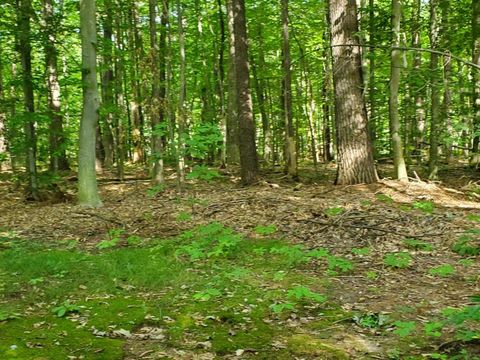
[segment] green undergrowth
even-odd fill
[[[349,313],[330,296],[332,286],[343,277],[356,274],[358,263],[372,254],[369,248],[352,249],[352,255],[344,257],[323,248],[309,249],[270,238],[277,230],[272,226],[256,227],[256,239],[248,239],[216,222],[194,228],[173,239],[127,242],[97,247],[91,252],[80,251],[67,242],[63,245],[22,240],[10,234],[0,236],[0,359],[122,359],[128,342],[141,341],[142,329],[155,329],[163,335],[154,339],[158,350],[165,354],[168,349],[196,352],[212,352],[221,357],[247,353],[258,359],[326,358],[337,359],[348,358],[348,351],[328,340],[329,336],[339,325],[381,327],[385,333],[392,332],[399,338],[422,331],[419,324],[381,320],[377,315]],[[447,312],[429,328],[433,337],[457,324],[466,335],[461,341],[474,340],[478,335],[470,325],[478,320],[477,307]],[[405,258],[392,258],[390,266],[397,271],[408,271],[401,266]],[[436,276],[451,275],[450,268],[439,268],[430,271]],[[293,329],[291,324],[297,322],[307,333]],[[110,232],[108,242],[123,235]],[[372,282],[377,276],[369,275],[371,271],[364,274]]]

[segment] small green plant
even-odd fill
[[[345,210],[344,208],[340,206],[335,206],[337,207],[328,208],[324,210],[324,213],[330,217],[334,217],[339,215],[343,213]]]
[[[109,239],[100,241],[96,246],[98,249],[102,250],[110,248],[117,246],[121,239],[121,235],[126,231],[122,229],[111,229],[108,231],[108,235]]]
[[[298,301],[303,301],[307,300],[312,301],[319,303],[325,302],[327,298],[324,296],[320,294],[313,292],[308,288],[303,286],[297,286],[292,289],[289,290],[287,294],[289,298],[292,298]]]
[[[152,187],[150,187],[147,191],[147,196],[150,198],[155,198],[158,194],[162,193],[165,189],[165,185],[161,184],[159,184]]]
[[[191,180],[195,179],[202,180],[209,182],[217,178],[220,178],[221,176],[218,171],[210,169],[207,166],[203,165],[195,165],[192,170],[186,177],[187,179]]]
[[[259,225],[254,228],[255,233],[256,233],[260,235],[270,235],[276,232],[277,230],[276,226],[272,224],[269,224],[271,225],[263,226]]]
[[[69,302],[71,301],[67,300],[62,303],[62,304],[58,306],[53,308],[52,311],[57,317],[63,317],[71,313],[77,313],[81,311],[80,307],[74,304],[73,304]]]
[[[182,222],[191,221],[192,219],[192,215],[187,212],[182,211],[177,215],[176,220]]]
[[[409,322],[397,321],[392,324],[395,326],[395,330],[393,332],[401,337],[405,337],[409,335],[415,330],[416,326],[415,322]]]
[[[470,214],[467,216],[467,220],[476,222],[480,222],[480,215],[476,214]]]
[[[429,273],[434,276],[446,277],[454,274],[455,273],[455,269],[452,265],[448,264],[444,264],[437,267],[435,267],[429,270]]]
[[[374,329],[380,328],[386,326],[390,320],[388,316],[384,314],[378,313],[367,313],[365,314],[357,314],[353,316],[353,321],[358,325],[362,327]]]
[[[341,272],[347,272],[353,270],[354,266],[352,262],[350,260],[343,258],[335,256],[328,256],[327,259],[328,266],[328,270],[335,271],[339,270]]]
[[[126,241],[129,246],[137,246],[141,244],[143,240],[142,239],[140,236],[134,235],[130,235],[132,236],[127,237]]]
[[[390,253],[385,255],[384,260],[384,264],[387,266],[395,268],[405,268],[411,265],[412,259],[411,255],[407,252],[400,252],[398,253]]]
[[[215,288],[208,288],[208,289],[201,291],[196,292],[193,296],[193,299],[199,301],[207,301],[214,297],[217,297],[223,294],[222,293],[221,291]]]
[[[303,247],[300,245],[296,245],[292,246],[287,246],[275,247],[270,250],[270,254],[276,254],[280,255],[285,258],[289,266],[294,266],[303,263],[307,262],[309,259],[305,252]]]
[[[282,303],[277,303],[270,305],[270,309],[273,310],[271,311],[277,314],[281,313],[286,310],[294,310],[295,306],[295,303],[291,302],[284,302]]]
[[[367,271],[366,275],[368,279],[373,280],[377,279],[378,275],[379,274],[375,271]]]
[[[430,201],[417,201],[419,202],[414,202],[413,207],[415,209],[423,211],[423,212],[431,214],[434,210],[434,203]]]
[[[326,258],[329,256],[329,250],[324,248],[318,248],[308,251],[306,255],[311,258],[319,259]]]
[[[20,314],[13,312],[8,312],[0,310],[0,322],[2,322],[12,320],[20,317]]]
[[[363,247],[365,248],[352,248],[351,253],[352,251],[352,254],[359,256],[369,255],[371,251],[371,249],[367,247]]]
[[[37,285],[43,283],[45,281],[43,277],[37,277],[39,278],[34,278],[30,279],[28,283],[31,285]]]
[[[435,322],[429,322],[425,324],[424,325],[424,331],[426,335],[426,336],[433,337],[440,337],[442,334],[442,330],[444,326],[444,322],[438,322],[433,321]]]
[[[470,267],[475,263],[474,260],[470,259],[461,259],[457,262],[461,265],[465,267]]]
[[[465,231],[462,235],[460,235],[457,242],[453,246],[453,251],[463,256],[475,256],[480,254],[480,243],[478,239],[478,235],[480,234],[480,230],[474,229]]]
[[[407,238],[403,240],[403,242],[407,248],[424,251],[433,251],[434,249],[433,245],[429,243],[425,242],[415,239],[409,238]]]

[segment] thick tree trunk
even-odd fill
[[[438,143],[439,129],[441,114],[440,89],[441,75],[438,68],[439,62],[439,55],[432,52],[430,56],[431,86],[431,112],[430,133],[429,170],[429,179],[436,179],[438,174]],[[430,48],[434,50],[438,50],[440,28],[439,30],[438,8],[439,0],[431,0],[430,7]]]
[[[243,183],[248,185],[257,181],[259,170],[255,139],[255,125],[253,117],[252,100],[250,91],[249,80],[248,48],[245,11],[245,0],[232,0],[233,9],[235,46],[235,64],[237,104],[239,131],[239,142],[241,173],[241,178]]]
[[[54,172],[61,170],[68,170],[69,166],[64,145],[65,137],[63,127],[63,117],[61,113],[61,90],[58,78],[56,41],[56,31],[57,25],[55,21],[53,4],[52,0],[43,0],[43,14],[45,22],[46,35],[45,38],[45,57],[47,72],[48,102],[49,114],[51,119],[50,128],[50,170]]]
[[[373,151],[369,131],[366,110],[362,93],[361,60],[357,34],[358,30],[356,0],[330,0],[330,20],[332,43],[335,102],[335,118],[338,156],[338,164],[336,184],[345,185],[364,183],[372,183],[379,180],[374,166]]]
[[[79,142],[78,165],[78,200],[80,205],[91,207],[98,207],[102,205],[98,192],[95,168],[95,150],[96,128],[98,120],[99,98],[97,84],[96,61],[97,33],[96,35],[95,0],[80,0],[80,26],[82,46],[82,73],[83,95],[83,103],[82,116],[80,126]]]
[[[402,58],[401,51],[395,48],[391,53],[391,68],[390,87],[389,108],[390,130],[395,176],[399,181],[408,182],[408,178],[404,156],[400,131],[399,101],[398,99],[401,76]],[[400,47],[400,34],[401,12],[401,0],[392,0],[392,47]]]
[[[473,109],[474,113],[473,120],[473,126],[474,134],[472,151],[474,155],[471,161],[476,164],[480,163],[480,111],[480,70],[477,68],[472,69],[473,89]],[[478,66],[480,66],[480,1],[476,0],[472,0],[472,36],[473,40],[472,49],[472,62]]]
[[[37,201],[40,199],[39,194],[36,163],[37,151],[35,123],[34,114],[34,97],[32,71],[31,46],[30,38],[31,34],[30,27],[30,17],[33,12],[31,5],[31,0],[17,0],[18,18],[18,30],[19,50],[21,58],[22,70],[25,116],[24,127],[26,146],[26,169],[28,177],[27,197]]]
[[[151,106],[150,112],[152,131],[152,140],[153,180],[155,184],[160,185],[164,183],[164,171],[163,148],[163,144],[162,137],[164,129],[162,129],[163,100],[161,97],[161,93],[159,63],[159,45],[157,41],[157,28],[156,24],[157,10],[156,8],[157,4],[157,0],[149,0],[149,15],[150,47],[150,53],[152,85]]]
[[[232,0],[227,0],[227,15],[229,35],[229,57],[227,75],[227,85],[228,89],[227,104],[226,135],[226,150],[227,164],[232,164],[239,163],[240,159],[238,132],[238,122],[237,103],[236,84],[235,61],[235,37],[234,28],[233,7]]]
[[[282,55],[283,83],[282,90],[284,127],[285,131],[285,172],[294,179],[298,177],[297,152],[297,147],[295,139],[295,133],[293,121],[292,98],[292,78],[290,52],[289,29],[288,0],[281,0],[282,16],[282,40],[283,38]]]

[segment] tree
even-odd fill
[[[379,180],[374,166],[373,151],[370,136],[365,105],[361,90],[362,86],[361,63],[359,41],[356,35],[358,31],[356,0],[330,0],[329,6],[332,46],[335,101],[335,122],[337,142],[338,164],[336,184],[345,185],[363,183],[372,183]]]
[[[473,111],[474,109],[473,123],[474,133],[473,146],[472,150],[475,156],[474,157],[473,162],[480,163],[479,153],[480,135],[480,70],[477,68],[472,69],[473,89]],[[476,0],[472,0],[472,62],[478,66],[480,66],[480,2]]]
[[[102,205],[98,192],[95,168],[95,151],[96,129],[98,120],[99,98],[97,84],[96,57],[97,35],[96,31],[95,0],[80,0],[80,30],[82,46],[82,73],[83,95],[82,117],[80,124],[78,162],[78,201],[81,206],[94,207],[98,207]]]
[[[390,123],[390,133],[393,152],[393,156],[395,175],[397,179],[403,182],[408,182],[406,166],[404,158],[401,134],[400,131],[400,123],[398,98],[401,75],[401,69],[402,65],[401,52],[398,48],[400,44],[401,0],[392,0],[392,45],[394,48],[391,54],[391,66],[390,89],[389,107]]]
[[[257,181],[259,170],[255,139],[255,125],[253,117],[253,107],[249,83],[249,68],[247,39],[245,9],[245,0],[232,0],[234,24],[235,64],[235,74],[239,131],[239,145],[240,155],[241,177],[244,184],[251,184]]]
[[[288,0],[281,0],[282,18],[282,37],[283,41],[282,52],[282,63],[283,75],[282,88],[283,112],[285,131],[285,147],[286,173],[293,178],[298,178],[297,157],[297,148],[295,138],[295,134],[293,122],[292,95],[292,77],[290,53],[289,32],[289,25]]]
[[[4,92],[3,69],[3,57],[2,46],[0,43],[0,172],[3,168],[3,164],[7,158],[7,148],[6,135],[5,137],[6,131],[6,112],[4,102]]]

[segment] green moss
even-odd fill
[[[290,337],[287,342],[288,348],[293,354],[298,355],[316,356],[326,360],[341,360],[350,358],[346,352],[339,348],[335,347],[335,346],[324,341],[307,334],[297,334]]]

